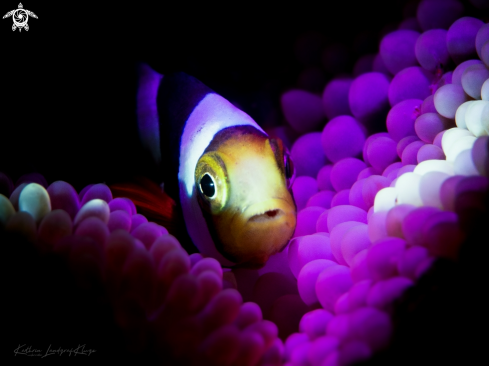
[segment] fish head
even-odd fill
[[[266,263],[269,257],[285,248],[295,230],[296,222],[296,207],[291,190],[291,186],[294,178],[294,167],[287,150],[280,139],[272,139],[247,127],[235,128],[228,129],[216,137],[200,158],[195,169],[195,183],[198,194],[198,200],[217,249],[226,258],[242,267],[251,268],[260,268]]]

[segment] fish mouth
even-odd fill
[[[246,266],[253,268],[257,268],[264,265],[268,260],[269,256],[281,251],[288,242],[295,229],[296,223],[296,211],[294,205],[283,199],[271,199],[264,202],[256,203],[248,207],[240,214],[235,219],[233,224],[235,234],[236,232],[233,248],[228,248],[228,252]]]
[[[282,218],[287,213],[295,213],[295,209],[287,200],[279,198],[274,198],[266,201],[253,204],[245,208],[241,214],[241,217],[245,219],[249,223],[254,223],[267,222],[270,220],[278,220]]]
[[[254,215],[248,219],[248,223],[256,223],[267,222],[271,220],[274,220],[279,219],[285,214],[283,210],[281,209],[271,209],[259,214]]]

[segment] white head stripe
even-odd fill
[[[201,253],[216,258],[222,265],[229,266],[234,264],[222,256],[215,247],[197,200],[197,194],[194,175],[196,166],[199,159],[216,134],[221,130],[228,127],[244,125],[249,125],[266,134],[251,117],[237,108],[219,94],[211,93],[204,97],[191,113],[184,128],[181,141],[178,179],[181,205],[188,233],[190,237]]]

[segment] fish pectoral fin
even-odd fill
[[[131,199],[137,208],[138,213],[142,214],[149,220],[163,226],[168,230],[170,234],[174,235],[178,232],[180,223],[178,221],[177,209],[175,201],[169,196],[153,181],[145,177],[137,177],[133,181],[113,184],[109,186],[112,192],[114,198],[119,197],[125,197]]]

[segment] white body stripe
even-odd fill
[[[216,134],[221,130],[228,127],[243,125],[249,125],[266,134],[252,118],[219,95],[211,92],[203,98],[191,113],[185,125],[181,139],[178,180],[179,184],[180,200],[185,221],[190,238],[202,254],[216,258],[223,266],[230,266],[235,264],[222,256],[216,248],[212,239],[198,202],[194,176],[196,164],[203,153]]]

